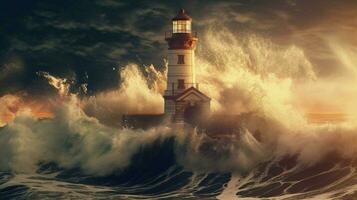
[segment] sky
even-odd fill
[[[170,30],[172,18],[180,8],[185,8],[193,18],[193,29],[198,32],[198,36],[208,30],[218,26],[223,27],[238,35],[244,33],[252,33],[268,39],[274,43],[283,46],[294,45],[302,49],[313,65],[317,77],[322,79],[337,78],[343,79],[351,75],[351,71],[356,72],[351,58],[357,51],[357,0],[238,0],[234,1],[224,0],[219,1],[207,0],[160,1],[136,0],[63,0],[59,1],[31,0],[22,1],[16,0],[9,1],[5,0],[1,2],[0,11],[0,96],[10,93],[25,93],[37,96],[54,93],[54,89],[42,78],[36,72],[47,72],[55,76],[64,77],[72,81],[74,85],[87,83],[89,93],[93,94],[116,87],[120,81],[117,71],[129,63],[135,63],[141,66],[146,66],[153,64],[158,70],[163,67],[167,45],[164,39],[164,32]],[[199,43],[198,55],[205,44]]]

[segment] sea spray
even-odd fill
[[[117,177],[121,177],[123,187],[110,188],[108,195],[153,195],[148,198],[155,198],[160,196],[183,195],[180,197],[214,197],[221,193],[233,173],[240,181],[231,180],[237,188],[236,196],[252,198],[302,198],[325,194],[333,195],[337,198],[354,194],[356,142],[357,129],[353,120],[343,124],[317,125],[308,124],[304,114],[294,104],[297,97],[293,86],[301,81],[316,81],[313,67],[299,47],[280,48],[258,37],[246,38],[242,43],[234,36],[227,36],[230,42],[223,43],[217,39],[223,36],[210,32],[208,35],[212,43],[207,43],[207,51],[212,53],[213,57],[201,55],[198,61],[198,79],[203,83],[200,88],[212,97],[214,112],[224,114],[254,113],[243,118],[242,128],[226,134],[230,137],[212,137],[195,130],[180,132],[171,128],[171,124],[164,124],[148,130],[125,128],[113,125],[113,121],[119,121],[121,114],[147,112],[160,112],[162,99],[159,85],[165,85],[163,77],[152,68],[145,73],[152,73],[153,81],[149,81],[137,66],[127,66],[121,72],[123,83],[116,90],[103,92],[94,97],[80,97],[69,92],[67,82],[47,73],[41,73],[59,92],[58,97],[52,97],[49,110],[54,114],[50,119],[40,119],[27,104],[19,104],[20,108],[26,107],[30,109],[9,109],[14,104],[4,98],[2,102],[8,102],[3,110],[11,114],[11,119],[3,123],[4,127],[0,129],[0,170],[9,173],[34,173],[45,163],[56,163],[63,172],[57,172],[63,176],[42,177],[38,180],[52,178],[56,181],[86,184],[110,185]],[[132,175],[141,170],[137,160],[143,163],[155,160],[162,173],[147,175],[155,184],[140,184],[140,179],[130,180],[128,174],[121,174],[133,168]],[[20,177],[12,184],[26,184],[35,191],[37,185],[31,185],[31,177]],[[0,187],[0,194],[5,194],[12,189],[11,184]],[[319,184],[312,184],[316,179],[325,180]],[[112,122],[108,122],[103,116],[108,115]],[[12,94],[15,98],[22,99],[21,95]],[[8,183],[8,176],[4,173],[4,181]],[[112,116],[111,113],[117,113],[118,118]],[[160,152],[151,157],[152,152]],[[162,150],[153,151],[151,147]],[[164,155],[163,152],[173,152]]]

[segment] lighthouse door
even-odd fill
[[[202,105],[198,104],[193,104],[195,105],[189,105],[185,108],[184,113],[184,121],[192,125],[199,125],[202,120],[203,116],[203,109]]]

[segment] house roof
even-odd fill
[[[176,96],[175,99],[177,101],[181,101],[188,97],[188,96],[192,95],[192,94],[201,99],[204,101],[209,101],[212,99],[210,98],[204,94],[194,87],[191,87],[187,89],[182,93]]]
[[[177,15],[172,19],[173,21],[180,20],[192,20],[192,18],[188,15],[187,14],[184,9],[180,9]]]

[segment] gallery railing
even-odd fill
[[[166,31],[165,34],[165,39],[169,39],[174,37],[172,36],[178,35],[176,36],[185,35],[190,35],[192,37],[197,38],[197,33],[196,31],[188,33],[174,33],[171,31]]]

